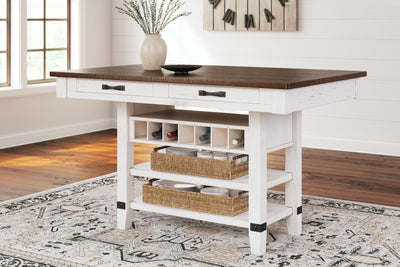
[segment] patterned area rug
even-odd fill
[[[303,197],[303,234],[298,237],[287,236],[285,222],[281,221],[268,228],[268,239],[267,252],[262,256],[254,256],[249,253],[248,231],[245,229],[144,212],[136,212],[133,219],[137,228],[124,231],[116,230],[116,180],[113,174],[21,198],[0,203],[0,266],[194,266],[386,266],[400,266],[400,208],[381,206],[306,196]],[[281,203],[284,197],[281,193],[272,192],[268,194],[269,201]],[[145,178],[137,178],[135,182],[139,185],[144,182]]]

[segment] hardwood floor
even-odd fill
[[[17,197],[117,171],[116,170],[116,130],[111,130],[98,132],[12,148],[0,150],[0,201]],[[303,194],[396,206],[400,206],[400,157],[396,157],[303,148]],[[268,168],[284,169],[284,151],[278,151],[268,155]],[[135,144],[135,164],[149,160],[149,151],[154,146]],[[273,189],[284,190],[283,185]]]

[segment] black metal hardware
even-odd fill
[[[105,84],[102,85],[102,90],[110,90],[125,91],[125,86],[123,85],[116,86],[112,86]]]
[[[276,241],[277,240],[274,236],[273,234],[269,233],[268,233],[271,237],[272,238],[272,242]]]
[[[199,96],[211,96],[222,97],[226,97],[226,92],[222,91],[218,92],[208,92],[204,90],[199,90]]]
[[[260,232],[260,233],[264,231],[266,231],[267,227],[267,224],[266,223],[260,224],[255,224],[251,223],[250,226],[250,230],[254,232]]]
[[[303,214],[302,213],[302,206],[299,206],[297,209],[297,215]]]
[[[285,7],[285,2],[289,2],[285,0],[278,0],[279,2],[282,6],[283,7]]]
[[[126,203],[124,202],[117,201],[117,209],[121,209],[125,210],[126,208]]]

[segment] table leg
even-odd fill
[[[118,174],[117,191],[117,229],[127,229],[131,228],[132,216],[132,211],[129,206],[131,201],[133,201],[133,178],[129,172],[134,163],[134,150],[133,144],[129,140],[129,118],[132,113],[133,115],[134,106],[135,105],[123,102],[118,102],[117,105],[117,170]]]
[[[260,255],[264,254],[266,250],[267,232],[266,226],[267,220],[267,165],[266,142],[265,136],[267,124],[267,113],[251,112],[249,114],[249,128],[248,135],[246,138],[248,146],[249,156],[249,235],[251,250],[252,254]]]
[[[292,122],[293,144],[291,147],[286,148],[286,159],[285,166],[287,172],[291,172],[293,175],[293,180],[286,183],[285,188],[285,202],[286,206],[292,207],[293,211],[292,215],[286,219],[288,231],[288,234],[293,235],[300,235],[302,231],[302,111],[292,113]]]

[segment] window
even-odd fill
[[[26,86],[30,84],[34,84],[54,82],[56,80],[49,76],[50,71],[70,69],[71,63],[71,3],[73,3],[73,14],[79,18],[81,7],[80,1],[64,0],[0,0],[0,91],[1,95],[13,95],[13,90],[23,89],[15,94],[20,94],[40,87],[40,90],[48,90],[55,85],[51,84],[40,86]],[[80,36],[74,35],[75,40],[79,40]],[[73,24],[76,29],[80,24]],[[79,54],[79,46],[75,52]]]
[[[70,69],[70,0],[27,0],[27,78],[28,84],[50,82],[56,81],[48,75],[50,71]]]
[[[8,86],[10,83],[10,8],[11,0],[0,0],[0,87],[4,86]]]

